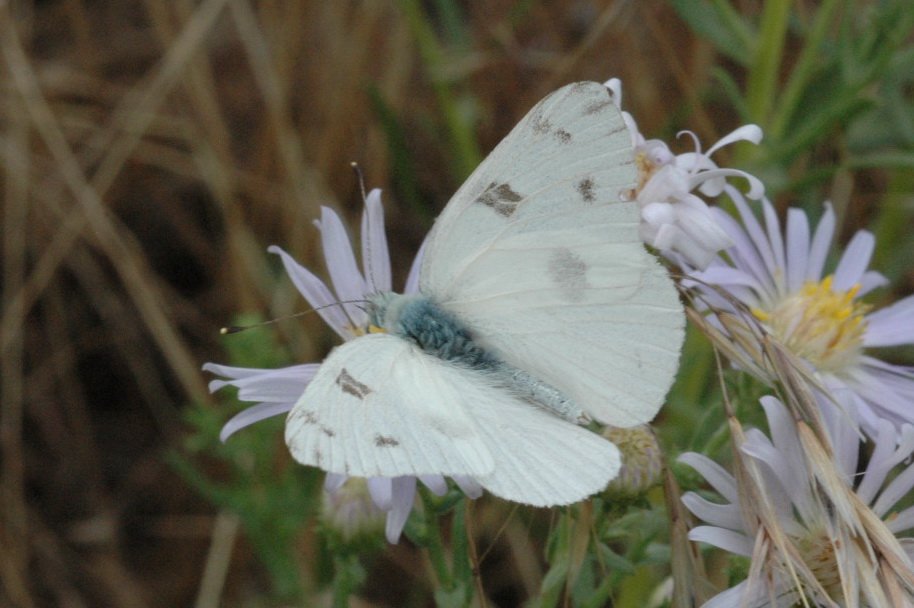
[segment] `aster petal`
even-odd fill
[[[866,316],[867,328],[863,338],[865,346],[870,347],[891,346],[914,343],[914,296],[909,296]]]
[[[417,293],[419,290],[420,273],[428,239],[426,238],[423,242],[412,264],[405,284],[404,293],[407,294]]]
[[[474,478],[463,476],[454,476],[452,478],[464,494],[471,499],[476,499],[482,496],[483,492],[483,488]]]
[[[910,466],[896,477],[885,487],[872,507],[873,511],[878,514],[884,514],[896,504],[914,488],[914,466]]]
[[[832,205],[826,201],[825,206],[825,211],[816,228],[810,248],[806,277],[807,281],[818,281],[822,279],[824,266],[834,235],[836,219]]]
[[[277,246],[269,246],[268,251],[280,256],[286,271],[293,283],[301,294],[329,326],[341,337],[345,340],[351,339],[353,335],[350,320],[339,306],[335,305],[338,301],[323,282],[308,270],[299,264],[287,253]]]
[[[715,265],[707,268],[706,270],[692,273],[691,276],[708,284],[723,287],[730,291],[730,287],[739,286],[748,287],[756,291],[760,291],[764,288],[754,277],[740,269],[731,266],[719,265]]]
[[[397,544],[413,506],[416,489],[416,477],[397,477],[392,479],[392,504],[386,520],[386,537],[389,543]]]
[[[889,280],[882,274],[876,271],[868,270],[864,274],[859,283],[860,284],[860,288],[857,294],[858,298],[862,297],[877,288],[885,286],[889,284]]]
[[[711,525],[732,530],[741,530],[744,526],[738,505],[714,503],[705,499],[694,492],[687,492],[680,498],[688,510],[697,517]]]
[[[846,248],[834,273],[833,288],[837,291],[847,291],[860,281],[870,262],[875,245],[875,239],[871,232],[861,230],[856,233]]]
[[[385,229],[383,206],[381,202],[381,189],[373,189],[368,194],[365,200],[365,209],[362,216],[361,235],[363,269],[367,286],[367,293],[388,292],[392,290],[391,269],[389,252]]]
[[[910,423],[914,422],[914,369],[893,365],[864,355],[859,365],[846,373],[846,382],[864,402],[866,408],[877,411],[879,417],[887,418],[896,423],[906,422]]]
[[[764,585],[758,583],[750,590],[747,580],[736,585],[716,595],[703,604],[701,608],[772,608],[771,600]],[[796,593],[791,593],[783,598],[778,598],[776,608],[782,608],[792,606],[797,599]]]
[[[723,147],[739,141],[747,141],[757,145],[763,140],[763,131],[758,125],[752,124],[747,124],[736,129],[716,142],[706,153],[707,156],[711,156],[718,150]]]
[[[694,469],[727,501],[734,504],[739,502],[738,490],[733,476],[718,464],[709,458],[701,454],[693,452],[687,452],[679,456],[678,460]]]
[[[769,266],[775,283],[778,287],[779,293],[783,294],[787,292],[785,271],[786,263],[786,256],[780,223],[773,205],[766,198],[762,202],[763,215],[765,220],[767,234],[771,247],[771,251],[774,257],[774,266]]]
[[[760,200],[764,195],[764,186],[760,180],[747,172],[735,169],[723,168],[717,168],[704,171],[697,175],[693,176],[690,182],[691,189],[700,184],[699,191],[709,196],[716,197],[726,190],[726,179],[730,177],[738,177],[746,180],[750,189],[744,195],[751,200]]]
[[[703,542],[735,554],[747,557],[751,557],[752,553],[753,543],[746,535],[726,529],[710,526],[697,526],[690,531],[688,535],[689,539],[695,542]]]
[[[776,278],[781,267],[777,263],[771,242],[742,196],[734,189],[728,186],[727,191],[738,210],[746,233],[754,246],[754,250],[762,261],[765,269],[764,278],[769,282],[774,293],[781,294],[780,285]],[[766,200],[762,200],[763,208],[771,205]]]
[[[871,504],[878,491],[882,486],[891,468],[889,460],[895,446],[894,426],[888,420],[879,420],[876,431],[873,452],[862,479],[856,490],[857,494],[865,504]],[[876,514],[882,516],[883,512]]]
[[[886,523],[887,527],[892,533],[897,534],[909,530],[914,529],[914,507],[908,507],[889,519]],[[914,558],[914,553],[907,549],[908,556]],[[909,542],[914,543],[914,539],[907,539]]]
[[[742,268],[751,274],[764,289],[759,295],[774,292],[774,286],[766,263],[753,243],[751,238],[733,218],[718,208],[712,208],[711,211],[714,215],[719,225],[723,227],[734,242],[734,246],[727,250],[728,255],[736,266]]]
[[[363,326],[367,319],[366,313],[354,301],[361,301],[369,291],[356,263],[355,256],[346,230],[339,216],[330,208],[322,206],[322,214],[320,222],[315,222],[320,231],[326,266],[339,302],[354,326]]]
[[[349,478],[348,475],[328,472],[325,477],[324,486],[324,490],[329,493],[333,494],[338,491]]]
[[[258,374],[246,374],[240,378],[228,380],[214,380],[209,383],[209,390],[213,392],[229,385],[239,388],[238,398],[245,401],[280,402],[294,402],[298,400],[305,388],[319,368],[319,364],[302,364],[283,368],[257,370]],[[242,368],[232,368],[215,364],[208,364],[203,368],[208,371],[222,375],[230,376],[230,370],[237,370]]]
[[[264,419],[288,413],[292,408],[295,403],[262,403],[247,408],[232,417],[222,428],[220,432],[220,441],[224,443],[231,435],[244,428]]]
[[[447,484],[443,476],[439,475],[420,475],[419,479],[431,492],[437,496],[443,496],[447,491]]]
[[[787,236],[786,240],[787,254],[786,270],[787,274],[787,288],[791,291],[798,291],[806,281],[806,272],[809,259],[810,233],[807,215],[802,209],[790,208],[787,213]]]
[[[378,508],[384,511],[389,511],[392,507],[392,479],[388,477],[371,477],[366,480],[367,486],[372,500]]]

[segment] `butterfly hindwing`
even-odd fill
[[[332,351],[290,414],[286,426],[286,441],[296,461],[332,472],[364,477],[438,474],[471,476],[494,494],[515,501],[538,506],[573,503],[603,488],[620,467],[617,449],[611,443],[586,430],[569,423],[521,399],[503,387],[494,385],[485,374],[431,357],[403,339],[389,334],[372,334],[349,342]]]

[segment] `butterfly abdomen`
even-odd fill
[[[589,418],[581,408],[556,388],[538,379],[527,372],[505,363],[487,351],[474,341],[471,334],[459,320],[423,295],[382,294],[373,300],[372,323],[381,326],[388,332],[415,343],[426,353],[441,359],[487,373],[494,382],[576,424],[590,422]]]

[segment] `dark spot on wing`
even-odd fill
[[[369,387],[352,377],[344,367],[340,372],[336,380],[342,391],[354,396],[359,399],[362,399],[373,391]]]
[[[313,455],[316,464],[320,464],[322,460],[322,453],[319,448],[315,448],[313,451]]]
[[[595,184],[592,178],[586,177],[576,184],[576,189],[586,203],[591,203],[596,199],[594,188]]]
[[[563,129],[559,129],[554,132],[555,136],[561,144],[566,144],[570,143],[572,139],[572,135],[568,132]]]
[[[379,435],[375,435],[375,445],[378,447],[394,447],[399,446],[399,441],[392,437],[378,434]]]
[[[613,104],[611,99],[605,99],[591,104],[587,106],[584,110],[584,115],[589,116],[603,111],[609,106]]]
[[[519,202],[523,199],[522,195],[514,191],[508,183],[497,184],[493,181],[480,196],[475,201],[493,208],[500,216],[509,217],[514,213]]]
[[[333,430],[328,427],[322,425],[320,428],[321,432],[322,432],[328,437],[333,437],[335,436],[335,432]]]
[[[586,276],[588,266],[584,260],[574,252],[566,248],[556,249],[549,261],[548,268],[548,273],[551,279],[563,289],[569,301],[577,301],[583,298],[585,289],[589,287]]]
[[[301,423],[305,425],[312,425],[318,422],[317,413],[309,410],[294,410],[290,415],[290,420],[301,420]]]
[[[552,126],[549,120],[544,117],[539,111],[532,118],[532,122],[531,126],[534,133],[538,135],[543,135],[547,133],[551,130]]]

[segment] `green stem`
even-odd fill
[[[774,96],[777,85],[790,11],[791,2],[787,0],[768,0],[763,8],[757,45],[753,54],[747,87],[747,104],[750,120],[766,126],[774,105]]]

